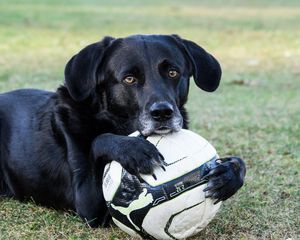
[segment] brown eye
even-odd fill
[[[128,76],[124,78],[123,81],[125,83],[129,85],[133,84],[138,80],[133,76]]]
[[[179,73],[175,70],[169,70],[168,75],[170,78],[175,78],[179,76]]]

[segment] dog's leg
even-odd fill
[[[111,134],[102,134],[95,139],[92,145],[92,155],[95,160],[100,159],[103,165],[113,160],[117,161],[130,173],[137,176],[141,173],[144,174],[152,174],[153,172],[154,166],[163,166],[163,157],[156,148],[153,144],[142,138],[134,137],[123,136]]]
[[[80,183],[76,186],[75,199],[75,205],[76,211],[79,215],[88,225],[92,227],[96,227],[100,226],[105,227],[110,223],[110,217],[107,210],[104,198],[102,192],[101,181],[94,178],[94,176],[87,177]]]
[[[105,165],[113,160],[117,161],[128,171],[133,174],[138,176],[141,173],[152,173],[154,165],[161,165],[163,158],[154,145],[142,138],[122,136],[111,134],[102,134],[93,141],[89,161],[85,161],[87,166],[83,169],[89,169],[87,173],[81,168],[76,169],[76,160],[72,167],[74,169],[73,176],[76,184],[75,203],[77,212],[91,227],[102,226],[107,226],[111,219],[110,215],[108,213],[102,191],[102,176]],[[77,160],[80,154],[76,153],[76,158]],[[69,152],[74,153],[74,151]]]
[[[72,139],[67,136],[70,136],[66,134],[66,140],[68,147],[68,161],[72,174],[73,196],[72,198],[73,206],[78,214],[89,226],[94,227],[103,226],[107,226],[109,222],[105,200],[102,193],[102,177],[104,166],[100,168],[96,166],[95,161],[92,157],[91,153],[89,158],[85,153],[81,152]]]

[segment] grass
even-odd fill
[[[206,93],[199,90],[192,84],[188,106],[190,112],[191,128],[211,141],[221,155],[239,155],[245,159],[248,169],[245,186],[232,198],[224,203],[221,210],[213,221],[195,239],[300,239],[300,192],[299,187],[300,153],[300,3],[296,0],[277,0],[273,1],[261,0],[245,1],[231,0],[226,2],[219,0],[212,2],[207,0],[201,1],[192,0],[182,1],[153,1],[123,0],[103,1],[15,0],[0,1],[0,92],[25,87],[39,88],[53,90],[63,81],[63,69],[67,60],[84,46],[96,41],[106,35],[124,36],[136,33],[175,33],[198,43],[211,52],[219,59],[223,68],[223,81],[217,93]],[[91,229],[85,226],[79,218],[71,213],[56,211],[37,206],[33,203],[22,203],[7,199],[0,199],[0,239],[131,239],[117,228],[105,229]]]

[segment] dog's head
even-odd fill
[[[164,133],[180,130],[183,124],[183,118],[180,111],[186,102],[189,88],[189,79],[192,75],[198,87],[209,92],[213,91],[218,87],[221,76],[221,68],[216,59],[195,43],[181,38],[175,35],[136,35],[125,38],[116,38],[106,37],[101,41],[88,46],[82,50],[69,61],[65,70],[65,83],[72,98],[79,103],[95,93],[106,97],[102,108],[116,116],[131,119],[131,129],[139,130],[144,136],[153,133]]]

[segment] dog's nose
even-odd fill
[[[160,122],[168,120],[171,118],[172,118],[174,110],[173,107],[170,103],[166,102],[160,102],[158,103],[154,103],[150,108],[150,113],[153,119]]]

